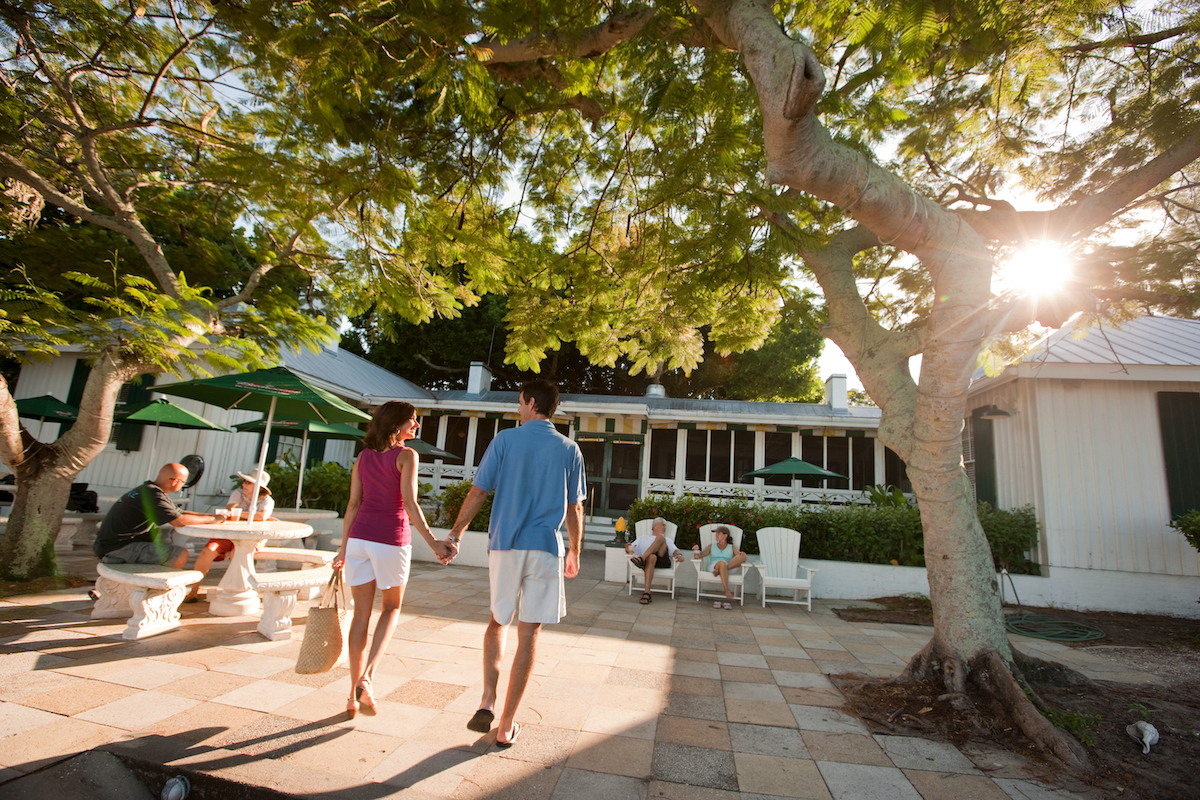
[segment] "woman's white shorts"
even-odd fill
[[[410,569],[411,553],[411,544],[402,546],[390,545],[351,537],[347,543],[343,575],[348,585],[356,586],[375,581],[377,589],[382,590],[407,584]]]
[[[519,608],[518,620],[528,623],[556,623],[566,614],[565,585],[563,574],[563,558],[545,551],[537,550],[490,550],[489,554],[489,566],[491,613],[496,622],[508,626]]]

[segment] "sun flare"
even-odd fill
[[[1072,258],[1067,248],[1053,242],[1035,242],[1013,254],[999,269],[995,288],[1001,293],[1015,293],[1025,295],[1047,294],[1059,290],[1072,276]]]

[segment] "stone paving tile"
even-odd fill
[[[747,753],[792,758],[811,758],[798,730],[753,724],[729,723],[729,738],[732,750],[736,753]]]
[[[386,701],[436,709],[443,709],[462,694],[466,690],[463,686],[418,679],[414,679],[406,682],[385,697]]]
[[[447,749],[418,742],[408,742],[395,749],[366,776],[368,780],[406,790],[403,797],[408,797],[410,793],[418,797],[425,793],[437,797],[451,797],[467,775],[472,771],[483,754],[452,748]]]
[[[646,779],[650,778],[653,750],[646,741],[622,736],[607,736],[602,734],[582,732],[578,736],[566,766],[572,768]]]
[[[648,797],[658,800],[741,800],[747,796],[736,791],[723,790],[655,780],[651,780],[648,784]]]
[[[85,721],[56,716],[52,721],[39,727],[0,739],[0,766],[14,769],[20,773],[28,773],[45,766],[61,758],[91,749],[97,746],[124,738],[125,732],[111,727]]]
[[[847,705],[847,700],[840,692],[833,690],[810,689],[791,687],[782,687],[781,692],[785,701],[790,705],[809,705],[839,708]]]
[[[973,763],[951,744],[913,737],[886,735],[874,735],[875,740],[884,750],[895,766],[905,769],[912,769],[948,773],[979,774]]]
[[[817,731],[802,731],[801,735],[809,754],[814,760],[853,763],[878,766],[893,766],[891,761],[879,745],[870,735],[864,734]]]
[[[723,684],[724,694],[727,700],[743,700],[763,702],[784,702],[784,698],[778,686],[771,683],[748,683],[725,680]]]
[[[138,693],[138,689],[121,685],[71,678],[74,683],[58,687],[46,692],[25,696],[13,701],[27,707],[34,708],[65,716],[72,716],[97,707]]]
[[[352,730],[343,735],[321,740],[311,746],[300,747],[280,757],[281,761],[322,772],[343,775],[363,781],[389,754],[402,745],[399,738]]]
[[[590,733],[600,733],[612,736],[623,736],[641,739],[654,739],[658,714],[658,710],[638,710],[596,706],[588,713],[581,727],[582,731]]]
[[[726,720],[726,707],[724,698],[717,696],[703,696],[672,692],[667,695],[667,703],[662,713],[680,716],[722,721]]]
[[[267,680],[259,680],[212,698],[214,702],[266,712],[270,712],[309,694],[314,690],[307,687]]]
[[[836,690],[833,684],[825,675],[818,672],[795,672],[780,670],[773,670],[772,674],[777,685],[781,687],[791,687],[811,689],[828,690],[832,691]]]
[[[139,732],[141,736],[171,737],[185,747],[190,747],[225,735],[232,731],[254,724],[266,715],[261,712],[208,702],[202,702],[197,705],[158,721]]]
[[[793,714],[797,725],[802,730],[812,730],[839,733],[860,733],[864,734],[868,732],[866,725],[857,717],[831,708],[812,706],[803,706],[799,705],[789,707]]]
[[[720,676],[723,681],[774,685],[775,681],[769,670],[761,668],[734,666],[719,666]]]
[[[835,762],[818,762],[816,764],[834,800],[922,800],[921,796],[898,768]]]
[[[197,705],[200,701],[175,696],[153,691],[144,691],[78,714],[73,718],[93,722],[128,731],[137,732],[149,727],[160,721]]]
[[[799,798],[806,800],[831,800],[831,796],[814,761],[748,753],[735,753],[739,787],[744,793]]]
[[[728,697],[725,702],[726,708],[726,718],[731,722],[752,723],[770,726],[787,727],[795,727],[796,722],[790,706],[781,701],[777,702],[742,700]]]
[[[667,742],[657,742],[654,747],[652,769],[653,778],[662,781],[736,791],[739,787],[737,769],[733,753],[727,750],[697,747]]]
[[[485,757],[476,761],[452,796],[456,800],[473,800],[485,798],[489,800],[549,800],[564,770],[561,766],[548,767],[530,762],[523,762],[512,759]]]
[[[723,652],[718,649],[717,658],[717,662],[723,666],[748,667],[762,669],[767,669],[766,660],[760,653],[751,653]]]
[[[655,741],[682,744],[705,748],[723,749],[727,750],[731,748],[730,726],[723,722],[668,715],[658,716]]]
[[[956,773],[933,772],[905,769],[904,774],[925,800],[1009,800],[1009,796],[992,780],[982,775],[968,775]]]
[[[647,784],[643,781],[628,777],[568,768],[564,770],[551,796],[551,800],[580,800],[584,798],[605,798],[605,800],[647,800]]]

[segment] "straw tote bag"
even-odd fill
[[[305,632],[295,669],[298,674],[313,674],[329,671],[346,653],[348,629],[346,596],[340,569],[333,573],[318,605],[309,609]]]

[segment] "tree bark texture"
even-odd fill
[[[0,542],[0,572],[4,578],[19,581],[55,574],[54,540],[61,525],[73,478],[103,449],[110,436],[117,397],[122,384],[147,370],[145,366],[123,359],[110,348],[101,353],[86,382],[77,421],[57,441],[47,444],[34,439],[20,424],[16,408],[6,384],[0,381],[0,416],[5,434],[0,440],[0,459],[11,467],[16,477],[17,490],[4,537]],[[19,431],[19,436],[10,435],[10,431]]]

